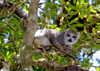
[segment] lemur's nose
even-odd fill
[[[72,42],[72,40],[70,39],[67,41]]]

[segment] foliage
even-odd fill
[[[91,0],[93,1],[91,5],[90,2],[89,0],[73,0],[73,3],[71,3],[71,0],[46,0],[45,4],[42,5],[46,5],[42,8],[41,7],[39,8],[43,11],[39,11],[40,16],[38,16],[37,21],[37,22],[39,25],[38,29],[55,29],[61,31],[63,31],[68,28],[78,31],[81,35],[78,42],[72,46],[74,52],[75,51],[79,49],[80,49],[81,46],[84,45],[81,49],[80,51],[72,53],[75,57],[77,61],[78,65],[81,65],[79,66],[87,69],[91,67],[93,63],[90,63],[89,61],[92,57],[93,54],[92,53],[100,50],[100,40],[98,40],[100,37],[100,7],[99,9],[100,1],[98,0]],[[14,63],[18,63],[17,60],[12,59],[12,57],[16,54],[17,56],[20,52],[20,48],[22,47],[23,39],[23,33],[21,25],[22,21],[19,17],[14,14],[11,14],[11,16],[4,17],[0,18],[0,53],[2,56],[0,55],[0,57],[4,58],[3,62],[4,61],[14,64]],[[61,64],[62,65],[72,65],[74,61],[75,60],[71,60],[71,58],[68,58],[68,61],[66,61],[66,57],[60,55],[54,60],[57,62]],[[38,55],[34,53],[33,54],[33,60],[37,61],[35,60],[39,59],[44,57]],[[21,6],[25,9],[28,14],[29,12],[28,8],[29,9],[28,5],[24,4],[18,4]],[[46,70],[46,69],[39,67],[33,67],[35,71],[36,70],[42,70],[42,69]],[[54,53],[52,53],[49,56],[51,60],[54,56]],[[7,10],[6,12],[5,10],[3,15],[8,14]],[[14,1],[15,4],[17,4],[19,0],[18,1]],[[6,41],[3,39],[9,40],[7,41],[9,42],[5,43]],[[95,68],[99,71],[100,69],[100,68]],[[12,2],[12,0],[7,0],[10,2]],[[0,9],[1,12],[4,9]],[[7,34],[9,34],[8,38],[7,35]],[[24,0],[20,0],[20,2],[22,1]],[[100,64],[100,61],[96,60],[99,62]],[[10,69],[14,69],[13,67]],[[81,29],[76,29],[79,28]],[[82,29],[81,31],[79,30]],[[59,24],[58,22],[59,20]],[[61,26],[58,26],[59,25]]]

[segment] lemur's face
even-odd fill
[[[65,32],[64,39],[65,37],[65,44],[71,44],[71,45],[77,42],[78,39],[80,35],[80,33],[73,30],[66,29]]]

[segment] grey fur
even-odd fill
[[[71,49],[72,45],[77,42],[78,39],[80,35],[80,33],[73,30],[72,29],[70,33],[69,30],[71,29],[66,29],[65,32],[55,30],[51,29],[44,29],[36,31],[35,35],[34,44],[46,46],[51,46],[52,44],[50,41],[51,38],[58,46],[69,46],[68,50],[69,49]],[[67,36],[67,34],[70,34],[70,37]],[[76,36],[76,38],[73,38],[73,36]],[[71,42],[68,41],[71,40]],[[72,33],[71,34],[71,32],[72,32]],[[73,34],[74,33],[76,34]]]

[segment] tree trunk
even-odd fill
[[[37,29],[38,25],[36,21],[37,21],[37,14],[39,2],[39,0],[31,0],[30,3],[29,10],[29,14],[27,24],[26,22],[27,27],[26,31],[24,33],[23,47],[21,49],[20,54],[21,66],[23,71],[25,70],[26,71],[32,71],[32,62],[33,64],[32,60],[33,62],[32,57],[32,53],[33,41],[35,32]]]

